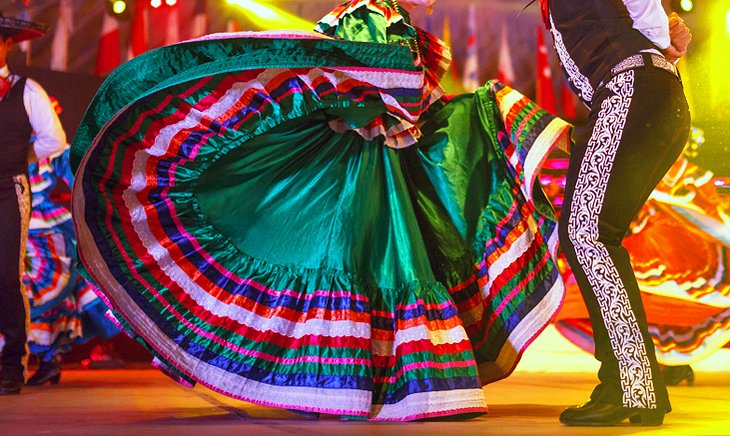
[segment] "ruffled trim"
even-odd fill
[[[72,239],[70,239],[67,232],[72,231],[71,223],[67,222],[65,226],[57,228],[53,231],[30,232],[26,245],[27,262],[23,277],[29,296],[31,317],[36,318],[40,316],[45,312],[61,305],[72,294],[76,291],[80,278],[75,267],[76,259],[76,247]]]
[[[701,361],[720,349],[730,342],[730,308],[708,317],[702,322],[695,325],[687,326],[649,324],[648,329],[654,343],[657,360],[661,365],[690,365]],[[595,345],[589,318],[567,318],[555,323],[557,330],[567,339],[587,353],[593,354]]]
[[[474,243],[476,253],[484,253],[480,263],[475,264],[472,278],[448,289],[456,303],[465,327],[471,339],[479,366],[480,379],[484,385],[505,378],[514,371],[524,351],[550,323],[560,309],[565,293],[565,287],[557,269],[557,223],[549,218],[553,213],[539,186],[534,183],[539,169],[553,148],[569,144],[572,126],[542,109],[519,92],[497,81],[491,81],[476,91],[477,107],[481,120],[492,128],[499,140],[497,151],[504,154],[500,160],[508,164],[504,167],[510,176],[510,194],[514,199],[507,210],[485,209],[480,232]],[[501,114],[495,120],[494,114]],[[515,278],[522,278],[515,284]]]
[[[315,31],[321,33],[346,39],[350,39],[353,36],[347,34],[341,29],[343,20],[353,17],[358,16],[361,9],[365,10],[383,18],[386,30],[384,34],[376,34],[372,32],[368,32],[366,39],[369,42],[374,42],[383,44],[387,44],[400,39],[406,39],[415,35],[409,34],[408,29],[412,29],[402,11],[395,9],[388,0],[351,0],[342,4],[331,11],[320,20],[315,27]],[[403,26],[397,33],[392,34],[396,24],[400,24]],[[386,37],[386,39],[379,39],[389,33],[391,33],[390,37]],[[364,17],[369,14],[363,14]]]
[[[384,28],[381,32],[367,32],[367,40],[379,43],[406,46],[411,50],[414,65],[420,68],[423,72],[421,112],[425,112],[430,106],[444,95],[444,91],[440,84],[451,62],[451,52],[445,43],[426,31],[411,25],[406,12],[393,7],[390,1],[355,0],[347,2],[331,12],[320,21],[315,30],[324,34],[346,39],[361,38],[362,29],[378,28],[371,15],[382,18]],[[388,118],[380,117],[367,126],[355,130],[368,141],[380,136],[385,136],[385,145],[393,148],[403,148],[413,145],[422,135],[419,128],[412,120],[402,119],[395,125]],[[343,132],[351,128],[341,123],[332,123],[332,129],[338,132]],[[357,26],[353,25],[352,21],[363,21],[367,23]],[[353,26],[358,33],[349,33]]]
[[[682,365],[695,363],[708,357],[715,352],[730,343],[730,307],[717,314],[710,316],[701,323],[687,327],[659,325],[649,325],[649,332],[654,341],[658,361],[665,365]]]
[[[68,166],[68,148],[54,155],[29,165],[29,180],[32,196],[32,207],[29,228],[31,232],[49,230],[71,220],[70,212],[64,207],[54,202],[51,198],[52,193],[59,180],[63,180],[69,187],[74,182]]]
[[[106,80],[91,103],[75,135],[71,151],[71,167],[77,167],[82,157],[106,122],[113,119],[123,109],[137,101],[174,86],[216,75],[237,74],[247,71],[249,75],[258,75],[269,69],[273,72],[289,69],[317,69],[324,72],[330,67],[332,72],[349,70],[366,82],[391,93],[384,101],[385,106],[374,122],[387,126],[385,131],[399,124],[414,125],[421,114],[421,92],[424,76],[413,64],[408,48],[400,46],[332,40],[326,36],[296,39],[277,39],[275,44],[265,43],[265,39],[273,39],[272,35],[263,38],[246,36],[246,38],[227,38],[224,43],[219,40],[200,40],[163,47],[143,54],[117,68]],[[352,130],[371,130],[368,126],[345,120]],[[357,101],[343,102],[353,106]]]
[[[95,269],[94,277],[103,284],[108,304],[115,309],[120,327],[151,351],[156,358],[155,366],[174,379],[188,386],[198,383],[230,397],[268,406],[339,415],[351,415],[397,421],[462,413],[487,411],[475,372],[475,361],[454,359],[458,355],[470,356],[470,345],[454,308],[447,303],[403,305],[390,312],[370,307],[378,302],[369,300],[365,295],[386,295],[404,292],[385,289],[352,291],[336,290],[337,281],[349,282],[345,277],[330,284],[331,290],[325,290],[318,283],[308,285],[309,279],[286,268],[252,260],[249,264],[249,276],[264,278],[276,283],[277,288],[269,288],[265,283],[244,280],[251,289],[247,297],[261,301],[280,299],[286,306],[243,305],[243,299],[229,301],[244,318],[239,318],[230,309],[219,315],[204,310],[204,305],[213,311],[219,310],[203,302],[188,321],[184,310],[194,307],[189,303],[178,305],[164,302],[176,297],[185,301],[185,293],[200,296],[219,293],[208,288],[190,292],[191,282],[175,274],[167,285],[173,297],[149,288],[164,306],[164,311],[186,328],[174,339],[145,310],[145,303],[134,299],[115,283],[114,272]],[[282,367],[271,376],[282,377],[294,368],[284,371],[287,366],[305,363],[319,368],[314,374],[335,364],[353,366],[347,372],[386,386],[380,393],[384,402],[377,402],[370,389],[342,386],[331,389],[348,378],[339,373],[326,376],[328,388],[297,385],[294,381],[278,385],[265,380],[256,380],[256,368],[266,368],[274,363]],[[199,337],[224,347],[237,355],[256,359],[258,363],[251,365],[254,377],[248,377],[218,367],[226,358],[223,352],[213,361],[198,359],[180,345],[180,335],[186,335],[192,341]],[[398,386],[397,380],[425,379],[419,372],[439,374],[443,371],[454,373],[428,379],[437,385],[446,381],[451,385],[447,390],[404,393],[409,387]],[[320,356],[306,353],[290,358],[266,353],[264,345],[296,349],[307,343],[340,352],[340,357],[327,352]],[[325,299],[336,307],[352,307],[348,309],[331,310],[331,320],[320,320],[317,313],[324,309],[308,308]],[[205,332],[196,326],[196,318],[220,327],[235,322],[227,332]],[[435,295],[429,288],[444,290],[442,285],[413,283],[413,292],[420,295]],[[409,363],[409,353],[425,353],[428,349],[440,357],[429,362],[416,359]],[[308,271],[317,283],[327,273]],[[415,313],[428,313],[429,321],[412,318]],[[396,375],[391,373],[392,368],[402,368]],[[252,334],[260,335],[259,339],[244,337]],[[272,322],[261,324],[261,320],[268,317]],[[245,339],[237,345],[237,335]],[[352,355],[346,350],[360,350]],[[424,346],[423,341],[432,343],[430,347]]]

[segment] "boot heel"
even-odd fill
[[[60,381],[60,373],[58,373],[58,374],[49,379],[50,385],[58,385]]]
[[[649,409],[640,411],[636,414],[629,417],[630,424],[635,424],[643,426],[657,426],[662,425],[665,413],[657,409]]]

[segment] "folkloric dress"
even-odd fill
[[[525,349],[551,319],[562,301],[564,288],[553,258],[555,235],[551,209],[534,177],[550,148],[568,143],[569,128],[515,91],[493,81],[473,94],[444,99],[438,83],[449,64],[449,52],[441,41],[409,24],[407,14],[389,1],[356,0],[339,7],[319,22],[318,33],[292,32],[245,33],[214,35],[151,51],[124,64],[109,77],[90,106],[72,147],[78,169],[73,201],[82,260],[126,331],[151,349],[160,364],[180,378],[250,402],[278,407],[387,420],[404,420],[487,411],[481,386],[509,375]]]
[[[73,179],[69,164],[69,149],[59,154],[29,165],[29,178],[32,206],[30,223],[26,249],[26,262],[23,277],[30,304],[30,329],[28,335],[29,350],[43,361],[50,361],[56,356],[69,351],[73,343],[81,343],[98,336],[108,338],[119,332],[115,325],[104,316],[108,309],[92,290],[88,283],[79,275],[75,233],[69,210],[52,195],[58,183],[63,182],[71,186]]]

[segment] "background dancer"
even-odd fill
[[[73,178],[69,163],[69,148],[58,154],[29,165],[29,178],[32,195],[32,207],[27,246],[27,262],[23,276],[30,303],[30,327],[28,337],[30,352],[38,357],[40,367],[27,382],[27,386],[37,386],[46,383],[57,384],[60,380],[62,355],[70,351],[73,344],[85,342],[97,336],[108,339],[120,331],[104,314],[109,309],[95,294],[90,285],[79,273],[76,238],[69,210],[52,195],[59,185],[72,186]]]
[[[28,181],[28,162],[49,156],[67,144],[64,131],[47,95],[40,85],[31,79],[12,74],[6,62],[8,52],[14,43],[45,34],[46,26],[0,15],[0,132],[0,208],[3,212],[0,216],[0,306],[0,331],[5,341],[2,352],[2,368],[0,372],[0,395],[19,394],[24,380],[28,353],[26,342],[27,338],[28,306],[21,279],[31,205]],[[31,132],[35,132],[36,140],[31,144]]]

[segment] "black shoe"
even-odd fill
[[[613,426],[627,419],[633,424],[645,426],[656,426],[662,424],[665,412],[658,409],[634,408],[629,408],[604,402],[599,400],[592,400],[580,406],[569,407],[562,412],[560,416],[560,422],[565,425],[572,426]]]
[[[23,385],[23,381],[2,380],[0,383],[0,395],[16,395],[20,393]]]
[[[57,361],[53,360],[49,362],[42,362],[40,366],[30,379],[26,382],[26,386],[40,386],[48,382],[52,385],[57,385],[60,380],[61,370],[60,363]]]
[[[662,374],[665,384],[669,386],[676,386],[687,380],[688,387],[694,384],[694,373],[690,365],[679,365],[677,366],[665,366],[662,371]]]

